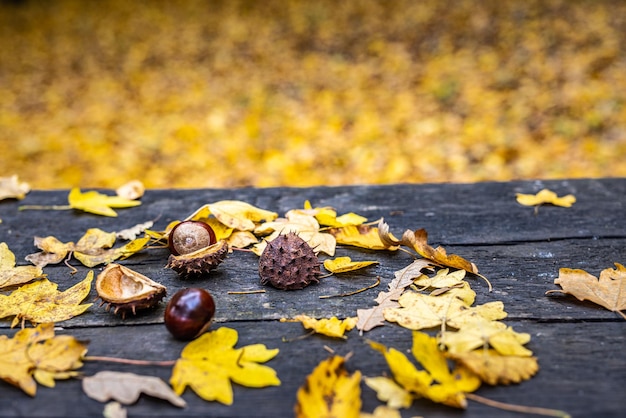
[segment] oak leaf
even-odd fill
[[[57,284],[44,279],[31,283],[22,286],[8,295],[0,295],[0,318],[15,316],[10,327],[15,327],[21,320],[23,325],[25,320],[37,323],[60,322],[81,314],[87,310],[92,304],[80,304],[88,295],[90,291],[94,273],[90,271],[84,280],[62,292],[57,291]]]
[[[37,387],[35,380],[45,386],[54,387],[56,380],[69,378],[78,374],[75,370],[83,366],[81,361],[87,350],[85,345],[70,336],[54,336],[54,323],[39,324],[36,328],[28,328],[18,331],[11,340],[6,336],[0,336],[0,378],[20,388],[30,396],[35,396]]]
[[[20,182],[17,175],[13,175],[9,177],[4,177],[0,178],[0,200],[9,199],[11,198],[20,200],[24,198],[26,194],[30,192],[30,187],[28,183],[24,182]]]
[[[444,324],[458,329],[465,325],[486,320],[495,320],[505,318],[507,314],[503,309],[503,303],[499,301],[489,302],[482,305],[470,307],[457,297],[444,295],[438,297],[412,292],[402,294],[398,301],[400,308],[389,308],[384,311],[384,317],[387,321],[395,322],[408,329],[417,330],[434,327]]]
[[[352,261],[350,257],[344,256],[346,257],[338,257],[334,259],[328,259],[323,262],[323,265],[325,269],[334,274],[348,272],[356,270],[361,269],[374,264],[378,264],[378,261]]]
[[[238,332],[233,329],[224,327],[204,334],[186,345],[174,366],[170,380],[170,383],[176,394],[181,395],[188,385],[200,398],[209,401],[216,401],[230,406],[233,401],[233,395],[231,380],[238,384],[256,388],[280,385],[280,381],[272,368],[259,364],[269,361],[278,354],[279,349],[268,349],[262,344],[248,345],[241,348],[234,348],[238,340]]]
[[[345,358],[341,356],[332,356],[318,364],[297,392],[297,402],[295,406],[295,418],[330,418],[334,417],[351,418],[358,418],[361,406],[360,389],[361,373],[357,370],[351,375],[345,370]]]
[[[388,285],[388,291],[379,293],[375,300],[378,305],[372,308],[364,309],[357,309],[357,315],[358,319],[356,327],[359,329],[361,334],[365,331],[369,331],[375,327],[383,325],[385,321],[383,314],[385,309],[399,306],[397,301],[406,288],[413,283],[413,279],[421,275],[421,270],[431,267],[430,262],[424,259],[418,259],[408,266],[394,273],[395,278]]]
[[[615,263],[616,269],[607,268],[601,272],[599,279],[583,270],[577,269],[561,268],[559,271],[559,276],[554,282],[562,287],[562,290],[552,290],[547,293],[561,292],[572,295],[581,300],[587,300],[602,306],[611,311],[616,312],[626,319],[626,315],[621,311],[626,310],[626,268],[619,263]]]
[[[544,204],[550,204],[563,207],[571,207],[576,201],[575,196],[570,194],[560,197],[558,197],[556,193],[548,189],[543,189],[536,194],[527,194],[517,193],[516,198],[517,202],[525,206],[536,206]]]
[[[539,369],[538,363],[536,357],[503,355],[494,350],[489,350],[480,349],[469,352],[459,353],[447,353],[447,357],[452,359],[463,365],[473,372],[484,382],[491,385],[518,383],[524,380],[530,379]]]
[[[15,256],[6,243],[2,242],[0,245],[0,289],[11,287],[29,282],[35,279],[45,277],[41,268],[34,266],[15,266],[16,263]]]
[[[79,188],[74,188],[69,192],[68,200],[69,206],[72,208],[99,215],[113,217],[117,217],[117,213],[112,208],[125,208],[137,206],[141,204],[140,201],[128,199],[117,196],[110,196],[102,194],[96,191],[89,191],[84,193],[83,194]]]
[[[355,327],[357,321],[357,317],[351,317],[341,320],[336,317],[317,319],[304,315],[297,315],[291,320],[301,322],[306,329],[310,329],[316,332],[330,337],[346,339],[345,332],[349,331]],[[281,322],[286,322],[289,320],[281,319]]]
[[[168,384],[158,377],[141,375],[130,373],[107,371],[101,371],[92,376],[85,377],[82,381],[82,386],[83,390],[87,396],[100,402],[106,402],[110,400],[114,400],[123,404],[128,405],[135,403],[138,400],[141,393],[169,401],[172,404],[179,407],[186,407],[186,402],[172,390]]]

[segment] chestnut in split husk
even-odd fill
[[[208,329],[212,322],[215,311],[215,303],[210,293],[204,289],[198,288],[186,288],[175,293],[166,306],[164,317],[166,327],[171,334],[177,339],[185,341],[192,340],[200,335]]]
[[[168,246],[172,254],[176,256],[191,253],[198,250],[212,245],[217,242],[215,234],[213,230],[207,223],[200,221],[183,221],[176,225],[171,231],[168,238]]]

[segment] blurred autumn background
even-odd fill
[[[0,2],[0,177],[17,174],[34,188],[115,187],[136,177],[148,187],[181,187],[294,186],[408,182],[474,181],[540,178],[626,176],[626,1],[362,1],[300,0],[225,1],[66,1],[4,0]]]

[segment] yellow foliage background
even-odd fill
[[[133,177],[141,180],[149,187],[215,187],[500,180],[534,178],[626,176],[626,1],[444,1],[440,0],[346,1],[317,0],[197,1],[10,1],[0,2],[0,176],[16,174],[36,188],[83,187],[116,187]]]

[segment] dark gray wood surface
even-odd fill
[[[504,402],[564,410],[575,416],[622,417],[625,406],[626,362],[623,352],[626,330],[623,318],[593,304],[565,296],[546,296],[561,267],[582,268],[594,275],[618,262],[626,265],[626,179],[603,179],[464,184],[444,184],[255,189],[148,190],[139,207],[119,210],[119,218],[106,218],[75,211],[18,211],[18,205],[65,205],[68,191],[33,191],[22,201],[0,201],[0,242],[6,242],[22,265],[25,255],[36,252],[32,237],[53,235],[63,241],[77,241],[88,228],[116,231],[156,218],[155,229],[163,229],[170,221],[184,218],[205,203],[232,198],[283,214],[288,210],[301,207],[307,198],[315,206],[332,206],[340,213],[356,212],[373,221],[383,216],[397,235],[406,229],[426,228],[431,245],[439,245],[474,262],[495,287],[490,294],[482,279],[469,278],[479,303],[502,300],[509,315],[504,322],[533,337],[528,346],[539,359],[540,371],[534,378],[518,385],[493,387],[484,385],[477,394]],[[346,342],[318,336],[286,343],[281,340],[306,333],[299,323],[279,323],[278,318],[304,314],[319,317],[354,316],[357,308],[374,307],[374,298],[393,279],[393,272],[407,266],[413,259],[405,253],[377,252],[341,247],[336,255],[349,255],[354,259],[377,259],[381,264],[354,274],[323,279],[321,283],[296,292],[286,292],[260,286],[255,255],[234,251],[209,279],[181,281],[173,271],[164,268],[169,251],[155,248],[135,255],[121,263],[166,285],[170,296],[182,287],[201,286],[212,292],[217,305],[215,328],[226,325],[240,331],[240,345],[260,342],[282,351],[269,365],[277,370],[282,386],[254,390],[235,385],[235,403],[231,406],[205,402],[189,390],[183,395],[190,406],[182,410],[147,396],[129,408],[129,416],[168,416],[275,417],[292,416],[296,391],[316,364],[328,356],[324,344],[341,354],[355,352],[347,367],[371,377],[389,372],[383,358],[366,344],[366,337],[402,349],[410,349],[412,332],[392,324],[372,330],[361,337],[354,329]],[[122,320],[95,305],[84,314],[59,324],[63,332],[89,341],[89,354],[153,360],[176,359],[185,344],[171,338],[162,323],[164,302],[157,309]],[[0,416],[100,416],[104,405],[85,397],[77,380],[60,381],[54,389],[39,387],[35,399],[0,381]],[[471,402],[465,412],[424,401],[416,401],[402,416],[449,417],[511,417],[520,416]],[[538,213],[515,202],[515,192],[535,193],[546,186],[561,195],[571,193],[578,199],[572,208],[541,206]],[[130,371],[169,379],[171,368],[87,362],[82,370],[87,376],[101,370]],[[44,271],[63,290],[84,277],[89,269],[72,260],[79,272],[73,276],[65,265],[47,266]],[[371,285],[379,275],[381,286],[351,297],[319,299],[320,295],[341,293]],[[362,386],[363,410],[371,412],[379,403],[371,389]],[[13,335],[9,320],[0,320],[0,334]],[[228,291],[266,289],[262,294],[232,295]]]

